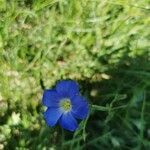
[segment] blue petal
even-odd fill
[[[44,92],[42,101],[43,105],[44,105],[48,107],[57,107],[59,102],[60,97],[59,96],[57,92],[55,91],[57,90],[45,90]]]
[[[65,97],[70,97],[70,98],[74,96],[79,94],[79,88],[78,84],[74,81],[70,80],[63,80],[59,82],[58,82],[56,86],[56,88],[57,92]]]
[[[86,101],[84,97],[78,96],[74,97],[72,100],[71,98],[72,107],[72,111],[71,111],[73,115],[74,116],[78,119],[85,119],[87,117],[89,110],[88,102]]]
[[[63,128],[70,131],[75,131],[77,129],[78,125],[76,120],[69,111],[68,113],[64,113],[61,117],[59,121],[59,122],[62,127]]]
[[[61,117],[62,113],[62,110],[61,112],[59,108],[48,108],[44,114],[44,117],[46,121],[47,125],[51,126],[51,127],[55,125],[60,117]]]

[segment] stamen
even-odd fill
[[[60,101],[60,106],[63,110],[63,111],[67,112],[65,111],[70,111],[71,107],[72,107],[71,104],[70,99],[64,99]]]

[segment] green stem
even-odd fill
[[[91,109],[101,111],[108,111],[110,109],[107,107],[95,105],[91,105]]]

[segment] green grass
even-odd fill
[[[50,0],[0,0],[0,149],[12,149],[21,150],[25,149],[40,150],[52,149],[73,150],[101,150],[132,150],[146,150],[150,149],[150,87],[150,83],[149,42],[150,32],[149,28],[150,20],[150,6],[149,0]],[[82,94],[86,96],[89,101],[91,107],[89,117],[85,120],[80,122],[79,129],[73,133],[65,131],[58,126],[53,128],[47,127],[42,115],[44,108],[41,104],[43,89],[53,87],[57,81],[63,79],[72,79],[77,81],[80,85]]]

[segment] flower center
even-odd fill
[[[69,111],[70,110],[72,106],[70,100],[71,99],[63,99],[62,101],[61,99],[60,106],[64,111]]]

